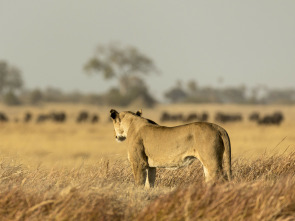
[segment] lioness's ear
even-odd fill
[[[113,109],[111,109],[110,112],[110,117],[113,119],[115,119],[119,113],[115,110]]]
[[[142,114],[142,109],[141,109],[137,111],[136,114],[137,116],[141,116]]]

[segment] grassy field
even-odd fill
[[[143,109],[143,116],[158,122],[163,110],[173,113],[209,112],[209,122],[214,120],[213,116],[218,111],[229,113],[241,113],[245,118],[243,122],[225,124],[221,125],[228,131],[232,145],[233,182],[209,186],[205,184],[201,165],[196,161],[189,167],[177,170],[169,170],[159,169],[157,175],[156,188],[149,190],[135,187],[127,156],[126,145],[115,142],[113,128],[108,117],[110,108],[79,105],[54,105],[38,107],[10,107],[0,106],[0,111],[6,112],[12,121],[8,123],[0,123],[0,220],[192,220],[295,220],[295,180],[294,176],[295,166],[295,106],[208,105],[160,105],[152,109]],[[68,116],[67,122],[62,124],[47,122],[41,124],[14,122],[21,119],[27,110],[35,115],[52,111],[65,111]],[[277,110],[282,111],[286,117],[281,126],[258,126],[246,119],[251,112],[271,113]],[[75,118],[81,110],[99,114],[101,119],[98,124],[83,123],[77,125]],[[179,123],[169,123],[165,125],[171,126]],[[118,111],[124,110],[118,107]]]

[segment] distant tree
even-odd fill
[[[152,73],[157,73],[158,70],[153,61],[147,56],[140,52],[134,47],[122,47],[117,44],[110,44],[106,46],[102,45],[98,46],[96,53],[92,58],[90,58],[84,66],[84,70],[88,73],[95,73],[103,75],[104,79],[108,80],[109,79],[116,78],[119,82],[120,93],[123,95],[127,94],[127,93],[130,88],[130,76],[136,76],[138,77]]]
[[[32,91],[29,96],[29,103],[34,105],[38,104],[42,101],[43,97],[43,96],[42,92],[38,89],[36,89]]]
[[[64,99],[64,94],[61,89],[56,88],[52,87],[48,87],[43,93],[43,97],[45,101],[50,102],[62,102]]]
[[[156,102],[154,98],[149,94],[148,89],[144,81],[140,78],[136,76],[130,76],[128,80],[129,84],[129,89],[126,95],[127,99],[135,105],[137,104],[138,105],[142,107],[152,107]]]
[[[187,94],[182,89],[178,88],[173,88],[165,93],[165,97],[169,100],[174,103],[174,102],[178,102],[182,101],[187,98]]]
[[[6,79],[8,72],[8,66],[6,62],[2,61],[0,61],[0,94],[2,94],[4,89],[6,85]]]
[[[233,87],[228,87],[222,90],[220,90],[218,91],[219,99],[222,103],[246,103],[246,87],[242,85],[243,86]]]
[[[283,89],[269,89],[268,93],[265,96],[260,102],[262,102],[268,104],[294,104],[295,102],[295,89],[291,88],[285,88]]]
[[[190,82],[189,80],[187,84],[188,92],[193,95],[194,94],[196,94],[198,90],[198,86],[196,81],[192,80],[190,80]]]
[[[19,99],[11,89],[9,92],[8,90],[8,92],[4,94],[4,103],[7,105],[13,106],[18,105],[22,104],[21,103]]]
[[[165,92],[164,96],[171,102],[176,103],[174,102],[179,102],[183,101],[187,98],[187,94],[183,88],[182,87],[182,82],[179,80],[176,81],[176,86],[172,87],[171,89],[166,92]]]
[[[136,103],[140,106],[143,107],[152,107],[156,102],[154,98],[148,93],[148,90],[146,85],[144,81],[140,78],[136,76],[129,76],[128,79],[129,88],[126,94],[122,95],[119,90],[120,89],[114,88],[112,88],[105,96],[105,103],[109,105],[114,105],[125,106]]]
[[[21,89],[23,85],[23,79],[22,81],[21,71],[17,68],[13,66],[11,66],[5,61],[0,61],[0,94],[1,96],[4,92],[8,93],[10,92],[14,92],[18,89]]]

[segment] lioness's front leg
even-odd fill
[[[134,163],[133,161],[132,166],[135,182],[135,184],[138,185],[142,186],[145,185],[146,180],[147,176],[147,171],[145,170],[147,170],[146,166],[143,165],[139,163],[135,162]]]
[[[144,185],[147,177],[147,173],[148,165],[147,158],[144,152],[143,147],[142,145],[138,144],[137,145],[133,145],[130,147],[129,148],[129,158],[133,171],[135,181],[136,185]]]

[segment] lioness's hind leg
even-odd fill
[[[156,177],[156,168],[154,167],[150,167],[147,169],[147,173],[145,186],[146,188],[150,188],[154,187],[154,185]]]
[[[205,166],[203,163],[203,167],[205,178],[205,182],[207,183],[211,182],[215,182],[223,178],[222,171],[222,166],[220,165],[216,162]]]
[[[222,181],[224,179],[220,170],[219,169],[211,170],[210,171],[205,167],[204,166],[205,182],[208,183],[212,182],[214,183],[218,181]]]
[[[211,179],[209,176],[209,172],[207,168],[204,166],[203,167],[205,179],[205,182],[209,182]]]

